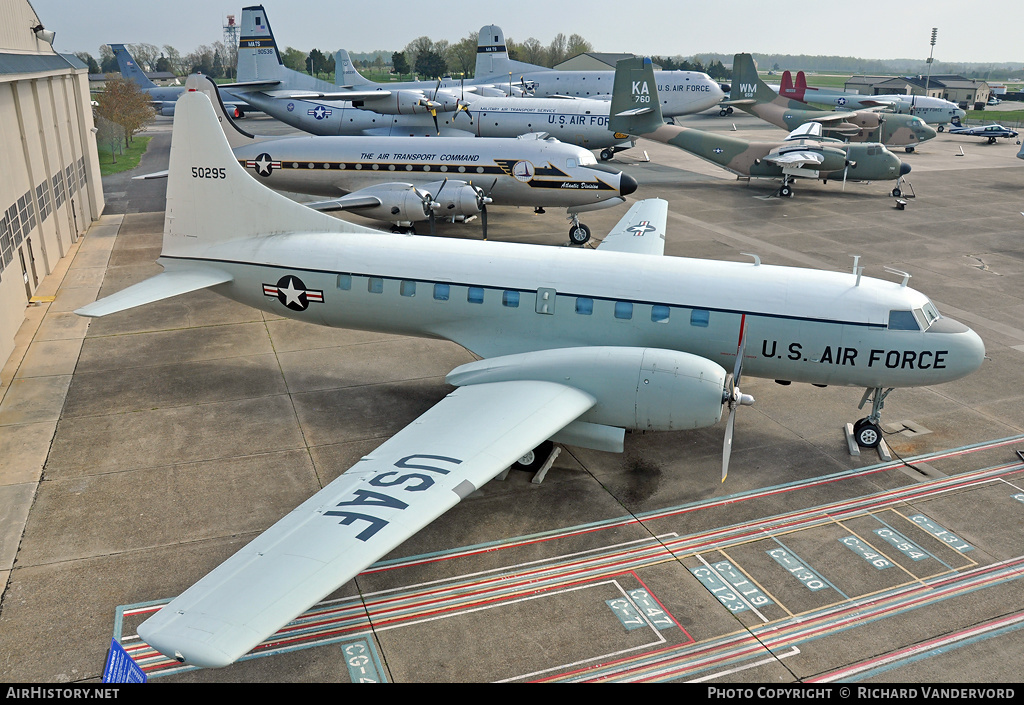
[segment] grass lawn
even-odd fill
[[[138,166],[141,156],[146,152],[151,136],[136,136],[127,149],[122,154],[112,155],[109,144],[102,144],[97,142],[101,175],[104,176],[129,170]],[[116,155],[116,163],[113,162]]]

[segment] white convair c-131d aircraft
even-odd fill
[[[881,402],[891,388],[940,384],[978,370],[985,352],[981,339],[969,327],[940,316],[927,297],[902,283],[820,270],[663,256],[667,202],[653,199],[636,203],[596,250],[392,234],[363,228],[304,207],[252,180],[230,151],[207,95],[192,91],[178,101],[171,150],[160,274],[77,310],[83,316],[101,316],[203,288],[265,311],[317,324],[441,338],[456,342],[483,359],[457,367],[446,379],[457,389],[140,625],[137,631],[148,644],[177,661],[210,668],[232,663],[520,459],[553,440],[587,448],[623,452],[624,429],[681,430],[715,425],[728,407],[723,477],[729,460],[735,411],[754,400],[739,391],[740,374],[797,382],[865,386],[874,392],[872,414],[861,425],[876,434]],[[717,361],[733,365],[731,376]]]

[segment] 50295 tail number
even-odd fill
[[[193,178],[208,179],[226,179],[226,168],[199,167],[193,166],[191,169]]]

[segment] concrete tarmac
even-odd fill
[[[163,182],[128,178],[166,168],[170,120],[156,119],[150,149],[136,171],[104,180],[108,210],[41,286],[53,302],[28,306],[15,351],[0,373],[0,679],[9,682],[99,682],[112,637],[130,648],[155,682],[269,682],[662,681],[717,683],[1019,682],[1024,620],[1020,599],[1024,569],[1024,449],[1024,172],[1017,145],[943,135],[902,157],[912,165],[906,209],[896,209],[890,183],[795,182],[795,198],[776,198],[777,181],[744,181],[677,149],[645,141],[610,161],[639,179],[635,198],[665,197],[670,205],[666,255],[746,261],[850,271],[858,254],[866,276],[900,278],[883,267],[906,271],[943,313],[973,327],[985,340],[988,358],[979,373],[949,385],[894,391],[882,412],[891,462],[868,450],[851,456],[841,428],[866,414],[857,408],[863,390],[744,379],[757,404],[739,411],[728,482],[719,483],[724,424],[694,432],[628,435],[622,456],[565,446],[542,483],[519,471],[494,480],[335,594],[293,630],[293,636],[223,670],[187,669],[145,651],[133,631],[146,614],[179,593],[447,394],[444,374],[473,357],[454,343],[307,326],[200,292],[99,319],[81,319],[72,310],[156,273],[163,223]],[[555,209],[493,208],[489,214],[489,239],[565,246],[569,223]],[[784,132],[742,114],[683,117],[682,124],[761,140]],[[586,215],[596,242],[625,213],[625,206]],[[479,238],[479,223],[440,226],[439,236]],[[282,134],[290,131],[267,118],[247,118],[246,130]]]

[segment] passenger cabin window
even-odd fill
[[[467,300],[469,303],[482,304],[484,299],[484,289],[480,287],[468,287]]]
[[[633,312],[633,304],[628,302],[620,302],[615,302],[614,313],[615,318],[619,319],[628,320],[632,318]]]
[[[369,293],[380,294],[383,290],[383,278],[372,277],[368,279],[367,288]]]
[[[438,283],[434,285],[433,298],[439,301],[448,301],[450,296],[450,285]]]
[[[351,275],[347,274],[339,274],[337,281],[337,288],[340,290],[350,290],[352,283],[352,279]]]
[[[584,315],[591,315],[593,312],[593,299],[586,297],[580,297],[576,299],[576,304],[575,309],[577,314]]]
[[[416,281],[402,280],[400,286],[400,295],[406,297],[411,297],[415,296],[416,288]]]
[[[516,291],[507,290],[503,292],[502,301],[503,306],[514,308],[519,307],[520,293]]]
[[[691,326],[702,327],[709,327],[709,322],[710,313],[708,310],[698,309],[691,310],[690,322]]]
[[[908,330],[919,331],[920,327],[912,311],[895,310],[891,310],[889,315],[888,330]]]
[[[668,323],[670,312],[669,306],[659,305],[652,306],[651,318],[652,322],[661,323]]]

